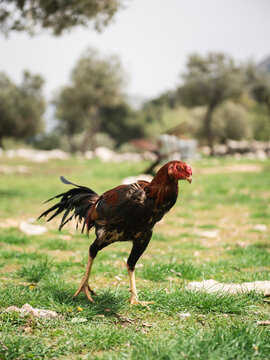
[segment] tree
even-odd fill
[[[110,135],[114,139],[116,143],[116,147],[120,146],[124,143],[131,139],[143,137],[145,135],[144,130],[144,125],[141,118],[139,113],[131,109],[129,105],[124,102],[118,105],[110,107],[105,107],[102,111],[102,123],[101,125],[102,131]]]
[[[268,109],[270,112],[270,75],[268,72],[264,71],[256,71],[254,76],[253,79],[251,87],[251,93],[255,100],[260,104],[265,105]]]
[[[204,134],[213,153],[213,138],[212,121],[214,112],[225,100],[239,97],[242,92],[244,85],[244,78],[243,69],[235,64],[232,58],[222,53],[211,53],[204,57],[194,54],[189,57],[187,65],[187,72],[183,75],[184,83],[178,90],[178,94],[183,104],[190,107],[197,106],[206,106],[207,108],[203,123],[204,123]]]
[[[0,146],[2,146],[2,141],[4,137],[13,137],[17,139],[22,139],[33,136],[40,132],[43,127],[42,118],[45,108],[45,102],[42,93],[43,79],[38,75],[33,75],[26,71],[23,74],[23,79],[21,84],[17,86],[3,73],[0,74]]]
[[[65,30],[80,25],[86,26],[89,22],[93,23],[95,29],[100,30],[109,23],[115,13],[121,6],[121,0],[82,0],[78,1],[70,0],[2,0],[0,3],[0,31],[7,35],[10,31],[26,31],[33,34],[43,28],[52,30],[55,35],[59,35]]]
[[[253,64],[249,64],[246,71],[247,77],[248,89],[251,96],[256,102],[250,107],[251,115],[253,126],[254,138],[258,140],[268,141],[270,138],[270,79],[269,66],[267,66],[269,60],[259,66],[254,66]]]
[[[69,136],[72,151],[76,150],[72,140],[74,134],[85,131],[85,135],[81,150],[85,150],[89,141],[93,149],[95,148],[94,137],[97,132],[101,130],[102,114],[103,109],[117,105],[123,102],[122,88],[124,83],[124,75],[117,57],[111,56],[103,59],[98,52],[90,48],[85,53],[80,59],[72,72],[70,85],[66,86],[62,89],[56,102],[57,109],[56,114],[65,132]]]
[[[244,138],[248,138],[251,134],[251,126],[250,115],[248,111],[240,104],[234,103],[230,101],[227,101],[221,105],[213,115],[213,130],[215,135],[217,139],[220,143],[225,143],[227,139],[240,140]]]
[[[172,107],[167,104],[160,103],[156,98],[146,103],[141,111],[141,117],[143,118],[144,132],[147,137],[155,137],[163,133],[169,133],[174,134],[180,126],[182,127],[184,123],[190,123],[192,118],[188,109],[182,105]]]
[[[254,138],[257,140],[262,141],[270,141],[270,128],[269,113],[269,109],[262,105],[257,103],[251,110],[251,117],[252,121]]]

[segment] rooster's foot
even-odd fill
[[[148,308],[149,310],[148,304],[152,304],[155,302],[153,301],[141,301],[137,298],[136,297],[132,297],[127,301],[130,302],[131,305],[140,305]]]
[[[94,302],[94,301],[91,296],[90,293],[93,295],[96,295],[96,293],[92,290],[88,284],[81,284],[79,288],[74,295],[75,298],[80,292],[84,292],[84,293],[89,301]]]

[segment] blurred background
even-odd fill
[[[203,1],[163,0],[85,0],[80,2],[56,0],[22,0],[18,1],[0,1],[0,146],[2,152],[25,148],[45,150],[60,149],[56,156],[65,157],[67,153],[78,153],[89,158],[97,156],[104,160],[121,159],[120,154],[133,154],[134,159],[142,158],[151,159],[154,165],[166,158],[195,158],[198,154],[223,156],[228,155],[265,159],[270,156],[270,52],[268,36],[270,29],[270,3],[266,0],[207,0]]]

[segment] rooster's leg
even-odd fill
[[[74,297],[78,295],[80,292],[84,292],[89,301],[94,302],[90,294],[90,293],[94,295],[95,295],[95,293],[90,287],[88,283],[91,270],[94,260],[95,259],[91,257],[90,253],[89,253],[87,265],[85,273],[80,285],[78,289],[74,295]]]
[[[128,268],[128,272],[130,280],[130,288],[131,296],[129,300],[129,301],[131,304],[135,304],[139,302],[138,297],[136,286],[135,275],[135,270],[136,269],[132,270]]]
[[[77,291],[74,295],[74,297],[78,295],[80,292],[84,292],[89,301],[94,302],[90,294],[91,293],[92,295],[96,295],[95,293],[90,287],[88,283],[91,270],[94,260],[99,250],[109,245],[109,243],[99,243],[101,242],[97,238],[91,246],[90,245],[87,265],[85,273],[80,285]]]
[[[140,241],[133,242],[133,246],[129,257],[127,261],[127,267],[130,280],[130,288],[131,296],[129,300],[129,301],[132,305],[139,304],[145,306],[152,302],[143,302],[138,299],[137,288],[136,290],[135,271],[135,266],[138,260],[145,250],[151,238],[152,232],[148,233],[144,240],[145,241],[138,240]]]
[[[131,296],[129,300],[129,301],[131,305],[135,305],[139,304],[147,307],[147,305],[153,303],[153,301],[145,302],[147,301],[140,301],[138,298],[135,279],[135,268],[134,270],[130,270],[128,267],[128,272],[130,280],[130,288]]]

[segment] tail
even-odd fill
[[[61,198],[59,202],[41,214],[38,219],[44,216],[45,217],[50,213],[52,213],[50,217],[46,220],[49,221],[64,211],[59,228],[60,231],[64,225],[73,218],[77,218],[77,228],[79,223],[83,220],[82,232],[83,232],[86,224],[87,215],[92,205],[95,203],[99,196],[96,192],[86,187],[77,185],[68,181],[62,175],[60,178],[64,184],[73,185],[77,188],[73,188],[66,192],[58,195],[46,201],[47,202],[57,198]]]

